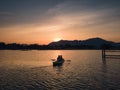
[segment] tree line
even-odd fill
[[[75,49],[73,50],[77,49],[75,50],[80,49],[92,49],[92,50],[96,49],[100,49],[104,48],[108,49],[112,48],[110,49],[120,49],[120,47],[117,47],[117,48],[113,46],[109,45],[105,44],[107,45],[104,44],[99,47],[94,46],[90,45],[75,45],[73,46],[68,44],[64,45],[54,45],[56,46],[46,45],[32,44],[21,44],[13,43],[7,44],[3,42],[0,42],[0,50],[70,50]]]

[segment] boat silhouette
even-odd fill
[[[57,60],[53,62],[53,66],[59,66],[63,65],[64,61],[65,61],[62,56],[63,55],[58,55]]]

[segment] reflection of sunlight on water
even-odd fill
[[[51,62],[49,61],[45,61],[47,62],[43,61],[39,61],[41,60],[37,61],[31,60],[27,61],[23,60],[17,60],[19,61],[15,60],[8,60],[10,61],[6,61],[5,64],[11,66],[15,65],[16,66],[25,66],[36,67],[43,66],[47,66],[51,65]]]
[[[85,64],[83,63],[87,63],[84,61],[88,59],[88,58],[90,59],[94,59],[91,54],[95,54],[96,53],[91,53],[91,51],[82,51],[66,50],[38,50],[22,51],[18,50],[14,51],[10,50],[4,50],[6,51],[1,51],[0,53],[0,57],[1,59],[0,60],[2,64],[1,65],[11,66],[15,65],[24,66],[30,66],[34,67],[45,66],[52,66],[52,62],[54,62],[50,59],[57,59],[58,54],[59,55],[63,55],[63,58],[66,60],[71,60],[73,64],[79,65],[77,64],[80,64],[76,61],[78,60],[82,63]],[[89,62],[92,62],[89,60],[87,62],[89,65]]]
[[[62,54],[61,50],[56,50],[52,53],[54,58],[56,59],[58,55],[62,55]]]
[[[51,66],[52,64],[52,60],[50,59],[57,59],[58,54],[59,55],[63,55],[63,59],[65,56],[65,60],[67,55],[68,54],[63,53],[65,52],[61,50],[38,50],[22,51],[18,50],[14,51],[10,50],[4,50],[6,51],[2,51],[0,52],[1,60],[0,60],[3,64],[0,65],[5,65],[10,67],[11,66],[15,66],[13,65],[18,66],[30,66],[34,67],[45,66]]]
[[[108,90],[112,89],[119,90],[119,86],[120,74],[119,70],[120,66],[120,61],[118,60],[110,60],[102,61],[101,55],[101,51],[89,50],[42,50],[22,51],[17,50],[13,51],[8,50],[6,51],[0,51],[0,73],[1,71],[0,78],[0,89],[3,88],[3,90],[10,90],[8,89],[17,90],[44,90],[50,90],[48,89],[55,90],[59,90],[57,89],[64,90],[85,90],[83,89],[90,90]],[[66,60],[62,66],[58,66],[54,67],[52,65],[51,57],[52,58],[56,59],[59,54],[63,55],[63,58]],[[28,66],[33,66],[31,67],[26,67]],[[8,67],[13,67],[14,68],[10,68]],[[23,66],[22,68],[20,67]]]

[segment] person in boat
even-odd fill
[[[63,57],[61,56],[63,55],[58,55],[57,60],[59,62],[64,61]]]

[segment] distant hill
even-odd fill
[[[86,47],[91,48],[95,48],[96,49],[101,48],[102,45],[106,45],[113,46],[113,47],[120,46],[120,43],[117,43],[110,41],[105,40],[101,38],[96,37],[98,38],[92,38],[85,40],[61,40],[57,42],[52,42],[47,45],[54,47],[55,47],[59,46],[58,47],[62,46],[60,47],[66,47],[64,46],[68,47],[67,46],[75,47],[76,45],[77,49],[79,47],[80,49],[80,47],[84,48],[88,48]]]
[[[114,42],[105,40],[101,38],[93,38],[89,39],[82,41],[82,44],[89,45],[94,45],[92,46],[100,47],[101,45],[106,44],[113,45],[114,47],[115,43]]]

